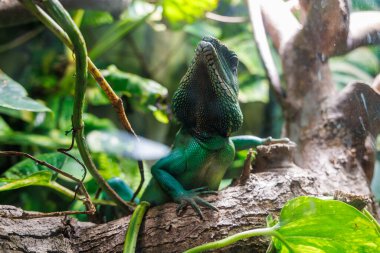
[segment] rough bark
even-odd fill
[[[294,165],[292,157],[295,152],[295,146],[278,144],[270,146],[261,146],[251,175],[246,185],[230,187],[222,191],[216,196],[211,196],[206,199],[219,208],[219,212],[204,210],[205,220],[201,221],[193,211],[189,209],[179,218],[175,213],[176,205],[171,203],[150,209],[141,228],[138,245],[138,252],[181,252],[189,248],[239,232],[254,228],[265,227],[265,219],[268,214],[277,214],[286,201],[299,195],[333,195],[335,189],[365,195],[370,195],[363,171],[359,170],[346,170],[342,168],[334,169],[337,171],[333,177],[326,179],[325,171],[310,171]],[[123,246],[125,233],[129,222],[129,217],[125,217],[115,221],[99,225],[83,222],[72,221],[70,226],[63,225],[62,218],[40,218],[27,220],[23,219],[23,211],[14,207],[6,206],[0,206],[0,247],[5,252],[120,252]],[[268,242],[268,238],[253,238],[248,240],[240,241],[229,247],[221,249],[217,252],[265,252]],[[345,183],[341,184],[344,179]]]
[[[290,27],[292,36],[277,36],[286,32],[285,27],[275,25],[278,24],[272,21],[278,17],[270,12],[276,4],[282,4],[282,0],[272,0],[270,1],[262,1],[262,9],[270,36],[274,38],[282,38],[275,45],[282,60],[287,96],[283,105],[283,110],[286,118],[285,135],[297,143],[299,152],[296,158],[297,163],[303,167],[318,170],[325,167],[325,161],[334,160],[337,154],[341,154],[348,160],[351,155],[356,157],[358,163],[366,172],[368,179],[372,178],[373,170],[370,165],[374,160],[375,149],[373,142],[379,131],[375,126],[380,112],[374,108],[368,111],[368,107],[373,107],[377,102],[378,96],[375,90],[366,85],[350,84],[345,91],[337,92],[333,83],[328,63],[329,58],[360,46],[375,43],[373,39],[365,39],[380,31],[379,18],[369,19],[362,18],[374,16],[372,12],[356,13],[351,20],[347,1],[343,0],[325,1],[312,1],[306,0],[300,1],[305,17],[301,30],[294,24]],[[289,10],[283,9],[283,16],[292,15]],[[333,133],[346,139],[333,138],[335,142],[331,141]],[[340,104],[335,103],[344,103],[345,108]],[[334,168],[334,164],[329,164]]]
[[[149,210],[140,232],[138,250],[144,252],[179,252],[203,243],[216,240],[241,231],[265,226],[265,217],[270,213],[277,214],[286,201],[299,195],[333,195],[336,190],[362,195],[371,196],[368,182],[373,172],[374,155],[375,149],[373,142],[380,130],[380,94],[367,84],[357,83],[348,85],[344,90],[339,92],[335,90],[328,64],[328,58],[352,48],[352,27],[346,1],[333,0],[329,1],[300,1],[305,11],[305,20],[300,24],[279,0],[261,1],[263,14],[268,32],[272,37],[282,59],[286,89],[283,106],[286,121],[285,134],[297,143],[297,148],[287,145],[275,145],[267,147],[259,147],[254,172],[246,184],[230,187],[207,199],[219,208],[219,212],[204,210],[206,220],[202,222],[190,208],[181,218],[175,215],[176,205],[169,203]],[[63,226],[60,218],[45,218],[29,220],[22,219],[22,210],[3,206],[0,210],[0,247],[11,252],[114,252],[121,251],[129,217],[100,225],[72,221],[72,227]],[[233,244],[219,252],[264,252],[269,241],[265,238],[253,238]],[[379,208],[372,204],[371,209],[379,218]],[[291,21],[287,27],[281,23],[281,18]],[[293,163],[293,154],[296,162],[299,166]],[[275,11],[280,6],[281,12]],[[361,27],[368,30],[372,34],[373,30]]]

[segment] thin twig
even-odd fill
[[[26,33],[7,43],[2,45],[0,45],[0,53],[10,50],[19,46],[25,43],[33,38],[39,34],[44,30],[42,27],[40,27]]]
[[[244,23],[248,20],[246,17],[236,16],[227,16],[221,15],[211,12],[206,12],[205,17],[212,20],[225,23]]]
[[[281,86],[280,76],[279,75],[271,53],[264,26],[259,2],[254,2],[246,0],[248,6],[250,19],[253,29],[253,35],[255,42],[257,46],[258,52],[268,79],[270,86],[273,90],[280,104],[283,104],[285,96],[285,92]]]
[[[15,151],[0,151],[0,155],[11,156],[22,156],[30,159],[41,165],[46,167],[72,180],[78,184],[81,189],[85,199],[84,203],[87,209],[87,211],[65,211],[59,212],[43,213],[39,213],[32,217],[34,218],[43,217],[57,216],[60,215],[83,214],[93,215],[94,214],[96,210],[86,189],[82,181],[76,178],[70,174],[44,161],[38,159],[31,155],[27,153]]]

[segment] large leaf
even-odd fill
[[[48,186],[50,183],[53,174],[49,171],[40,171],[23,178],[15,179],[4,178],[0,178],[0,192],[3,191],[13,190],[16,189],[28,186]]]
[[[339,88],[343,88],[348,84],[355,81],[360,81],[368,83],[372,83],[374,77],[378,71],[379,61],[375,53],[371,49],[367,48],[359,48],[355,50],[344,56],[336,57],[332,58],[329,62],[330,67],[332,71],[333,75],[334,82],[337,83]]]
[[[316,253],[338,253],[361,252],[380,252],[380,231],[375,223],[361,212],[352,206],[342,202],[334,200],[323,200],[312,197],[298,197],[288,202],[283,208],[280,215],[277,231],[280,235],[282,239],[274,238],[274,244],[278,252],[285,253],[289,252]],[[283,243],[285,242],[293,251],[292,251]]]
[[[107,24],[111,24],[114,20],[112,16],[109,12],[100,11],[90,10],[86,10],[85,15],[84,13],[83,19],[81,23],[81,26],[93,26],[91,27],[98,26]]]
[[[110,49],[125,36],[129,33],[134,29],[141,25],[154,13],[155,9],[153,5],[145,2],[139,1],[133,1],[128,7],[126,11],[120,16],[120,20],[112,24],[105,32],[101,34],[98,40],[94,46],[89,53],[90,58],[93,60],[105,53]]]
[[[35,101],[28,97],[26,91],[20,84],[13,80],[2,72],[0,70],[0,107],[3,107],[17,110],[21,110],[32,111],[37,112],[50,111],[47,107]]]
[[[163,14],[166,19],[173,25],[180,22],[192,23],[197,19],[202,18],[206,12],[214,10],[217,6],[219,0],[200,0],[196,1],[182,0],[164,0],[162,5],[163,7]]]
[[[4,176],[9,179],[19,179],[27,177],[35,173],[42,171],[50,171],[48,168],[37,163],[30,159],[25,159],[8,169],[3,175]],[[38,159],[46,162],[58,168],[61,168],[64,164],[67,158],[68,157],[64,155],[56,152],[57,153],[52,153],[44,154],[36,156]]]
[[[114,131],[110,132],[100,131],[93,131],[87,136],[87,140],[90,148],[93,152],[104,152],[108,154],[124,157],[132,158],[138,160],[155,160],[167,155],[170,151],[168,147],[162,144],[140,137],[138,141],[134,136],[133,136],[123,131]]]
[[[102,73],[106,79],[112,86],[113,90],[119,95],[124,95],[128,97],[128,101],[132,106],[134,110],[144,111],[150,111],[154,112],[161,110],[162,114],[155,113],[156,119],[163,123],[167,123],[168,121],[166,116],[163,110],[166,106],[168,91],[165,87],[153,80],[144,78],[134,74],[121,71],[112,65],[107,68],[108,69],[102,71]]]
[[[67,136],[62,136],[61,132],[53,131],[49,132],[49,134],[45,135],[41,135],[25,133],[21,132],[11,131],[13,132],[0,132],[0,143],[10,145],[22,145],[27,146],[31,145],[51,149],[56,149],[65,146],[69,146],[71,142],[71,138]]]
[[[234,36],[226,40],[223,40],[224,45],[225,44],[232,50],[236,53],[238,57],[240,62],[244,65],[250,74],[254,75],[258,75],[264,78],[265,74],[265,71],[263,67],[257,51],[256,46],[250,33],[243,33],[236,36]]]
[[[3,133],[8,133],[12,131],[8,124],[5,121],[1,116],[0,118],[0,134]]]

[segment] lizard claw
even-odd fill
[[[177,215],[180,215],[186,207],[190,205],[202,220],[204,220],[204,216],[199,206],[203,206],[211,209],[215,211],[218,211],[218,209],[208,202],[199,197],[198,195],[203,194],[217,194],[217,192],[215,191],[209,191],[207,187],[203,187],[194,189],[188,191],[181,196],[177,197],[177,202],[179,202],[179,205],[176,210]]]
[[[208,190],[208,187],[199,187],[201,188],[196,188],[189,191],[189,192],[200,195],[208,194],[212,194],[215,195],[219,193],[216,191]]]

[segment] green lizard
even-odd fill
[[[154,164],[151,170],[153,176],[142,196],[141,200],[147,201],[154,205],[172,201],[179,203],[177,213],[189,205],[203,218],[203,214],[198,205],[218,210],[213,206],[198,195],[216,192],[226,171],[233,161],[236,151],[253,147],[275,143],[290,143],[288,138],[283,139],[261,138],[253,136],[240,136],[230,137],[231,134],[239,129],[243,121],[243,117],[238,100],[238,86],[237,75],[238,59],[235,53],[231,51],[216,39],[211,37],[204,37],[195,50],[195,56],[190,67],[181,81],[178,89],[174,94],[172,104],[173,112],[183,127],[177,133],[171,153]]]

